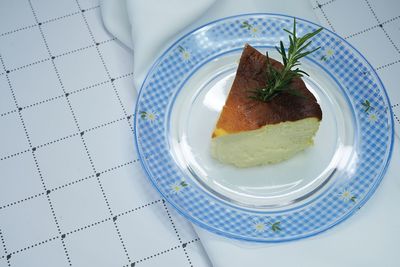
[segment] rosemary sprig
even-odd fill
[[[280,93],[285,92],[299,96],[303,96],[299,92],[289,87],[289,85],[293,78],[302,77],[305,75],[309,76],[306,72],[297,68],[300,64],[299,60],[304,57],[318,50],[320,47],[307,51],[305,50],[311,43],[310,39],[320,32],[322,28],[310,33],[308,33],[301,37],[297,37],[296,32],[296,19],[294,18],[293,32],[286,29],[283,30],[289,34],[289,40],[290,44],[287,53],[282,41],[280,41],[280,46],[275,48],[282,57],[284,68],[280,70],[273,68],[267,52],[267,62],[266,60],[267,67],[266,72],[267,78],[265,87],[250,91],[251,95],[250,96],[251,98],[265,102],[267,102]]]

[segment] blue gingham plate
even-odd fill
[[[342,38],[325,29],[313,39],[312,48],[322,47],[302,61],[302,68],[311,75],[304,80],[319,102],[323,112],[323,118],[312,147],[282,163],[242,169],[220,163],[210,157],[210,142],[212,131],[230,88],[244,44],[248,43],[263,52],[268,51],[272,57],[279,58],[272,48],[282,40],[287,41],[287,35],[282,29],[292,29],[293,17],[273,14],[248,14],[226,18],[206,24],[182,37],[161,55],[150,70],[142,86],[137,101],[135,122],[136,144],[142,165],[149,179],[164,197],[183,215],[194,223],[213,232],[229,237],[243,240],[265,242],[280,242],[311,236],[331,228],[358,210],[371,196],[384,176],[391,155],[393,143],[393,124],[389,101],[383,85],[372,67],[360,53]],[[298,36],[321,27],[305,20],[297,19]]]

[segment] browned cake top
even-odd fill
[[[264,87],[266,82],[266,56],[257,51],[256,49],[247,44],[244,48],[233,84],[216,126],[216,128],[221,128],[228,132],[235,132],[253,130],[257,129],[268,124],[274,124],[287,121],[294,121],[310,117],[314,117],[321,121],[322,117],[322,112],[320,107],[312,93],[307,89],[305,83],[299,78],[295,78],[290,85],[292,89],[300,92],[304,97],[297,96],[287,93],[282,93],[276,96],[267,102],[264,102],[249,98],[250,94],[249,91]],[[284,66],[279,62],[270,58],[271,65],[276,69],[280,69]]]

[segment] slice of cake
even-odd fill
[[[229,94],[212,135],[211,151],[213,157],[224,163],[232,164],[241,167],[247,167],[270,163],[276,163],[288,159],[313,144],[313,138],[317,131],[322,117],[322,111],[314,96],[306,87],[305,83],[298,77],[293,78],[289,84],[290,91],[283,91],[275,96],[270,101],[265,102],[249,97],[251,91],[264,86],[267,82],[267,57],[249,45],[246,45],[242,54],[235,78]],[[275,60],[269,59],[271,66],[277,70],[282,70],[283,65]]]

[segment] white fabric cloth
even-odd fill
[[[153,62],[161,53],[167,45],[171,43],[180,32],[203,14],[216,0],[191,1],[189,6],[186,1],[178,0],[148,0],[144,1],[132,0],[103,0],[101,3],[101,9],[104,23],[107,29],[123,43],[127,46],[135,51],[134,58],[135,85],[138,90],[150,66]]]
[[[214,266],[325,266],[395,266],[400,264],[400,256],[397,252],[400,235],[400,215],[398,211],[398,203],[400,203],[400,182],[397,176],[400,172],[399,159],[399,143],[397,138],[394,150],[395,154],[388,172],[380,187],[367,205],[349,220],[333,229],[312,238],[294,242],[275,244],[253,244],[231,240],[215,235],[195,226],[197,232]],[[134,68],[136,81],[135,86],[139,89],[147,71],[160,52],[167,48],[171,42],[189,30],[197,26],[218,18],[243,13],[257,12],[284,13],[304,18],[318,23],[310,2],[306,0],[291,1],[287,0],[276,1],[270,0],[251,0],[247,1],[219,0],[213,4],[214,0],[191,1],[189,5],[187,0],[162,1],[154,0],[143,1],[138,0],[104,0],[102,6],[103,17],[106,28],[134,51]],[[132,39],[129,41],[129,29],[132,33]]]

